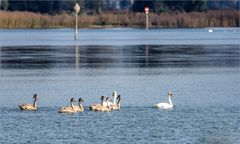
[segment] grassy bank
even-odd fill
[[[150,27],[167,28],[189,28],[212,27],[239,27],[239,11],[235,10],[216,10],[214,11],[210,11],[203,13],[198,12],[182,13],[165,13],[159,14],[149,13]],[[40,14],[36,13],[28,12],[20,12],[16,11],[14,12],[4,11],[0,11],[0,28],[49,28],[74,27],[75,21],[74,23],[75,17],[66,13],[55,15]],[[79,27],[83,28],[114,27],[144,27],[145,23],[145,14],[141,13],[133,13],[123,12],[119,13],[115,12],[104,12],[101,16],[97,15],[79,15]]]

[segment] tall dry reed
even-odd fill
[[[176,28],[188,28],[211,27],[239,27],[239,19],[240,15],[238,10],[215,10],[214,11],[202,12],[194,12],[186,13],[182,12],[166,13],[157,14],[151,13],[149,15],[149,22],[151,27]],[[64,13],[56,15],[52,15],[42,14],[30,12],[22,12],[16,11],[12,12],[6,11],[0,11],[0,28],[49,28],[70,27],[74,27],[75,22],[73,21],[75,20],[74,16]],[[89,28],[94,27],[104,27],[108,26],[115,27],[144,27],[145,23],[145,14],[141,13],[117,12],[105,12],[100,15],[91,15],[83,14],[79,16],[79,27]]]

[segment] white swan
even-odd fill
[[[113,96],[114,97],[113,104],[117,104],[117,98],[118,96],[116,91],[113,91],[112,97]],[[110,104],[111,104],[111,103],[110,102]]]
[[[172,109],[173,108],[173,104],[171,100],[171,98],[173,95],[173,93],[172,92],[168,92],[169,103],[159,103],[154,106],[161,109]]]
[[[213,29],[208,29],[208,32],[211,32],[209,33],[213,32]]]
[[[113,110],[120,110],[120,103],[121,97],[122,96],[118,95],[117,100],[117,104],[110,105],[110,106],[112,109]]]

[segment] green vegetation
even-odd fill
[[[84,13],[92,12],[96,14],[101,14],[102,11],[107,10],[111,10],[115,9],[122,10],[131,10],[134,12],[143,12],[144,7],[147,6],[149,7],[151,12],[159,13],[166,12],[192,12],[194,11],[201,12],[209,10],[232,9],[239,9],[239,5],[240,5],[239,1],[235,0],[177,0],[134,0],[132,3],[131,0],[1,0],[2,5],[1,10],[20,11],[28,11],[40,13],[55,14],[61,13],[63,11],[67,12],[72,11],[72,8],[75,2],[77,2],[81,5],[83,14]]]
[[[6,10],[8,10],[9,5],[8,0],[2,0],[1,7],[1,9]]]

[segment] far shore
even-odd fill
[[[240,27],[239,16],[239,11],[235,10],[212,10],[205,12],[191,12],[187,13],[183,12],[161,13],[162,14],[149,13],[149,26],[152,28],[196,28],[219,27]],[[75,17],[72,15],[67,13],[63,13],[55,15],[42,14],[30,12],[24,12],[16,11],[12,12],[8,11],[0,11],[0,28],[14,29],[19,28],[31,28],[35,29],[48,28],[73,28],[75,24]],[[139,28],[145,28],[145,13],[129,13],[131,12],[119,13],[104,12],[100,15],[90,15],[82,14],[78,16],[78,28],[91,28],[95,29],[104,28]]]

